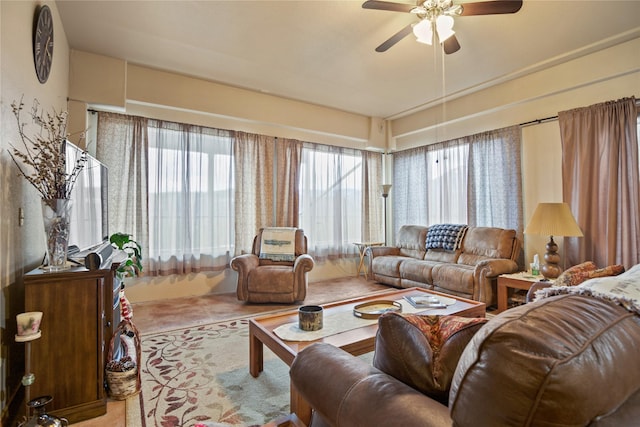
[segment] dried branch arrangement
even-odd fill
[[[82,155],[76,160],[73,169],[67,174],[65,150],[65,142],[68,136],[67,131],[67,119],[68,113],[64,111],[57,113],[54,109],[52,113],[44,112],[36,99],[29,113],[35,126],[40,130],[33,136],[27,135],[26,130],[27,124],[22,119],[24,104],[21,100],[18,104],[15,100],[11,105],[13,113],[17,121],[19,134],[22,145],[21,149],[11,145],[10,156],[21,174],[41,195],[43,199],[69,199],[74,185],[87,160],[87,152],[83,151]]]

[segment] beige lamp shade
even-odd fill
[[[384,184],[380,187],[382,187],[382,195],[385,199],[389,194],[390,190],[392,186],[391,184]]]
[[[582,237],[583,234],[574,217],[567,203],[539,203],[536,208],[527,226],[524,231],[525,234],[535,234],[549,236]]]
[[[546,262],[542,267],[541,272],[546,279],[555,279],[562,273],[562,269],[559,265],[560,257],[557,252],[558,247],[554,241],[552,236],[577,237],[582,237],[583,233],[574,218],[567,203],[539,203],[535,210],[529,223],[523,233],[550,236],[550,240],[546,246],[546,251],[544,258]]]

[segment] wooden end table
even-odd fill
[[[367,249],[370,247],[382,246],[385,244],[382,242],[355,242],[354,245],[358,248],[359,254],[359,263],[357,269],[357,276],[360,276],[362,268],[364,268],[365,279],[368,279],[368,271],[364,262],[364,257],[365,259]]]
[[[508,309],[508,288],[524,290],[528,291],[533,284],[544,279],[543,275],[534,276],[527,272],[520,272],[518,273],[498,275],[497,282],[497,314]]]

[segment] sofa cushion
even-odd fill
[[[447,263],[456,263],[461,253],[460,249],[454,251],[450,251],[442,249],[428,249],[424,259],[428,261],[440,262]]]
[[[400,278],[404,280],[409,280],[424,283],[432,283],[432,269],[437,263],[421,260],[406,258],[399,266]]]
[[[457,264],[438,264],[431,270],[432,284],[436,290],[440,290],[457,295],[471,296],[474,292],[475,281],[474,278],[474,266],[470,266]]]
[[[372,261],[373,270],[375,274],[380,275],[399,278],[400,276],[400,264],[409,259],[412,259],[402,256],[386,255],[388,256],[375,257]]]
[[[481,426],[565,426],[592,425],[591,420],[607,418],[610,414],[621,413],[619,405],[640,389],[640,345],[640,317],[610,302],[579,295],[561,295],[512,308],[491,319],[472,339],[462,354],[451,386],[450,407],[455,426]],[[597,425],[635,425],[636,419],[628,418],[626,422],[598,422]]]
[[[624,272],[625,270],[623,265],[613,265],[598,269],[596,265],[591,261],[587,261],[580,264],[573,266],[566,270],[558,277],[554,283],[554,286],[575,286],[580,284],[589,279],[600,277],[615,276]]]
[[[395,241],[401,255],[418,259],[423,259],[426,252],[426,238],[428,227],[417,225],[403,225],[398,232]]]
[[[559,275],[554,283],[557,286],[573,286],[577,285],[581,283],[589,278],[589,273],[597,269],[597,267],[593,261],[587,261],[580,264],[571,267]]]
[[[471,338],[487,320],[483,318],[468,318],[456,316],[443,316],[389,313],[380,317],[373,363],[375,367],[433,398],[443,403],[447,403],[449,389],[460,355]]]
[[[462,243],[462,252],[457,262],[461,264],[474,265],[483,260],[501,258],[512,259],[516,234],[515,230],[510,230],[492,227],[470,227],[466,233]]]
[[[426,239],[426,249],[441,249],[453,251],[459,248],[465,233],[467,229],[467,225],[455,224],[437,224],[429,227]]]

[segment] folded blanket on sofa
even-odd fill
[[[295,238],[296,228],[282,227],[270,227],[268,228],[264,228],[262,232],[260,253],[259,258],[264,259],[268,259],[274,261],[295,261]]]
[[[463,238],[468,226],[459,224],[437,224],[429,227],[427,232],[426,243],[426,249],[436,249],[455,250],[459,249]]]

